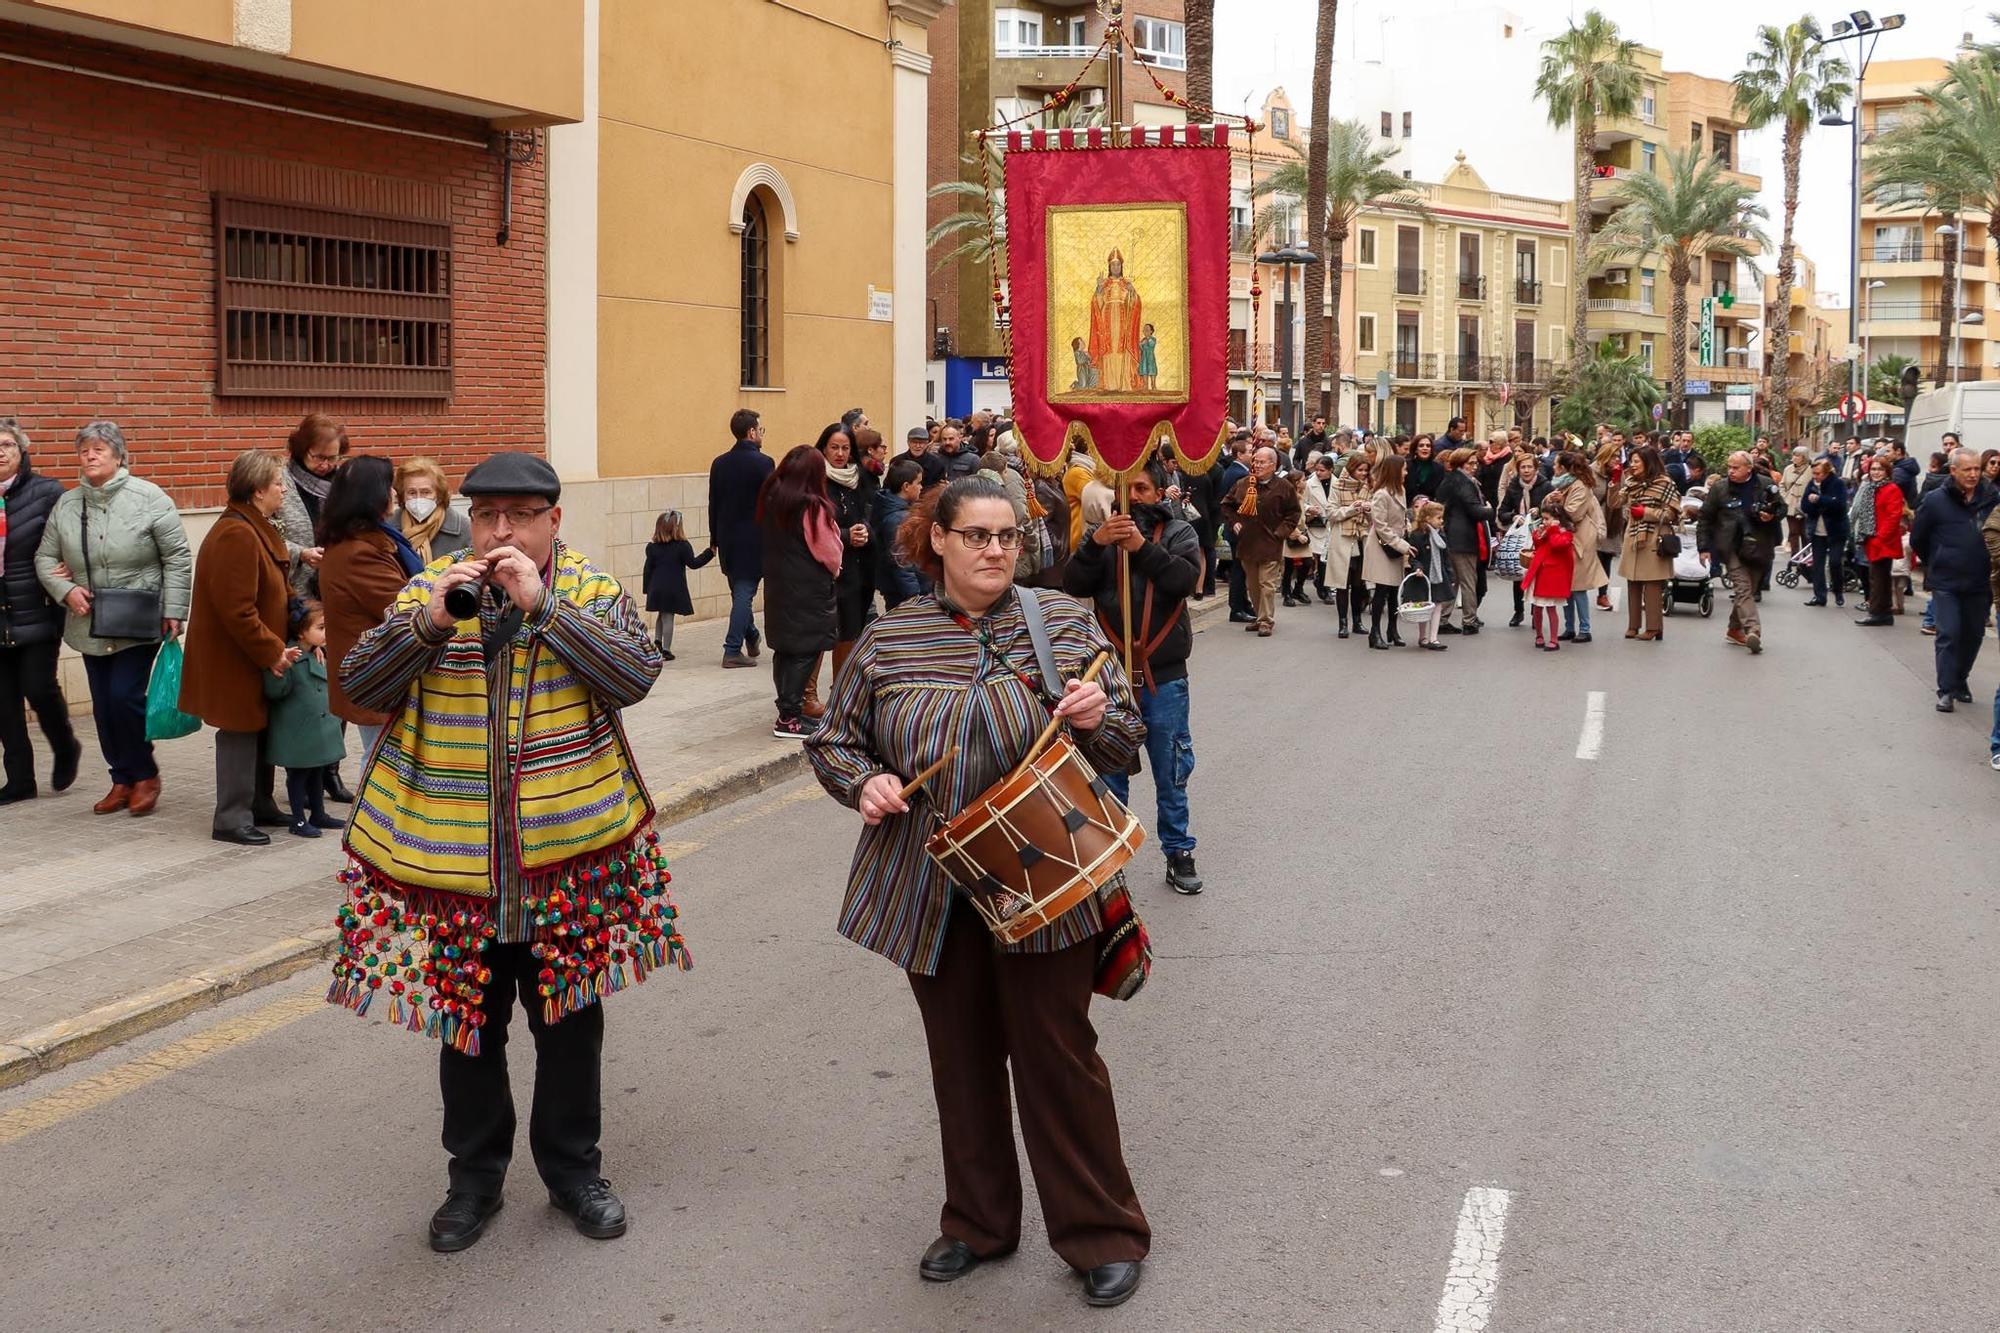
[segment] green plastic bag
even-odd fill
[[[199,730],[202,724],[199,719],[180,711],[178,704],[183,668],[183,649],[178,638],[163,643],[154,663],[148,687],[146,735],[149,741],[169,740],[187,736]]]

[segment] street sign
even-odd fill
[[[1725,397],[1730,400],[1755,398],[1756,390],[1755,385],[1731,385],[1725,386]]]
[[[1374,388],[1374,395],[1377,401],[1385,401],[1390,397],[1392,384],[1392,375],[1387,369],[1378,372]]]
[[[1662,404],[1655,403],[1651,409],[1651,415],[1653,420],[1658,421],[1663,419],[1664,413],[1664,408]]]
[[[1865,402],[1859,395],[1848,393],[1839,398],[1838,413],[1843,420],[1851,422],[1859,421],[1865,413],[1866,407]]]

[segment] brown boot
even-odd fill
[[[142,780],[133,786],[128,806],[129,813],[134,816],[143,816],[152,813],[158,802],[161,786],[160,780],[157,778]]]
[[[818,677],[821,658],[816,654],[806,680],[803,695],[802,714],[807,717],[816,719],[824,714],[825,708],[818,698]]]
[[[831,668],[828,679],[830,692],[844,664],[852,654],[855,644],[854,640],[838,641],[832,652]]]
[[[127,808],[133,789],[130,785],[120,783],[113,786],[107,794],[92,807],[94,812],[100,814],[108,814]]]

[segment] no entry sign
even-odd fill
[[[1849,393],[1842,396],[1838,403],[1838,413],[1843,420],[1851,422],[1859,421],[1865,413],[1865,400],[1858,395]]]

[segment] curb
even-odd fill
[[[251,954],[0,1043],[0,1090],[12,1088],[244,993],[283,980],[330,957],[338,947],[338,932],[329,927],[271,945]],[[791,747],[739,769],[688,778],[655,794],[656,826],[664,829],[790,781],[810,770],[803,747]],[[1218,595],[1190,608],[1191,626],[1198,629],[1226,614],[1226,598]]]

